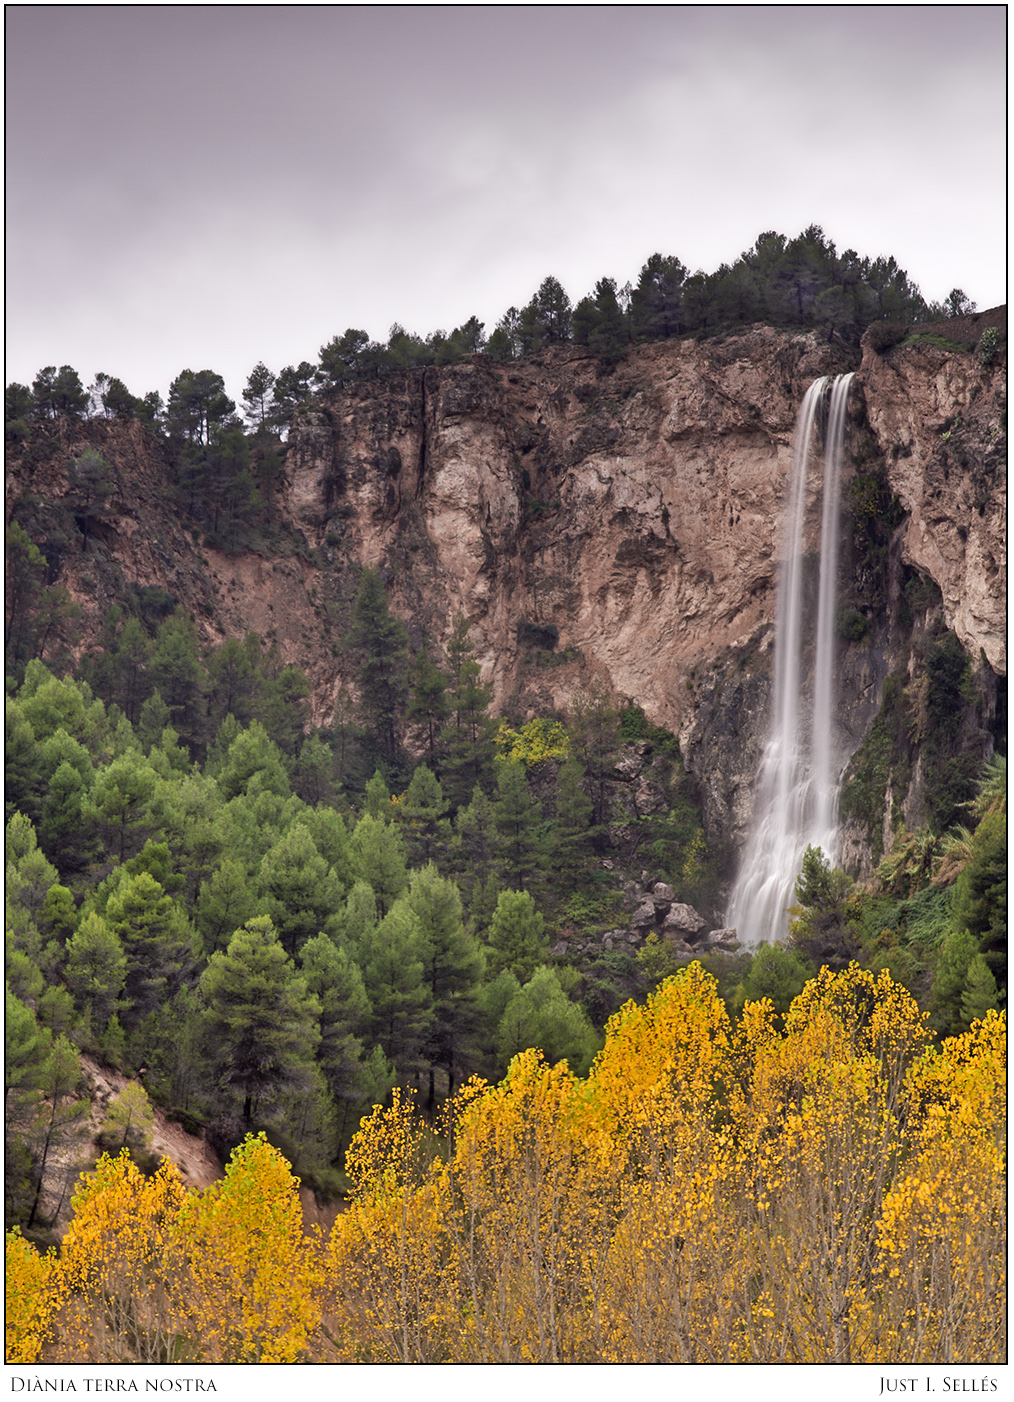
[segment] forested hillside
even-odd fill
[[[626,290],[605,279],[574,308],[553,278],[484,341],[479,323],[424,340],[395,327],[385,347],[352,330],[321,349],[319,364],[250,374],[242,422],[216,373],[182,371],[164,404],[103,373],[87,391],[69,366],[7,388],[5,1199],[16,1359],[195,1361],[194,1319],[207,1319],[208,1360],[856,1361],[904,1356],[904,1321],[918,1311],[921,1357],[989,1361],[1000,1347],[990,1309],[999,1226],[998,1061],[1006,1004],[1005,313],[927,306],[892,260],[858,260],[811,229],[794,241],[767,234],[734,266],[705,277],[656,254]],[[778,510],[799,385],[861,360],[845,510],[839,610],[842,870],[811,848],[798,876],[788,942],[745,951],[723,922],[769,706]],[[151,1152],[156,1110],[230,1164],[221,1183],[198,1195]],[[304,1241],[292,1174],[342,1215],[329,1243]],[[235,1322],[237,1279],[271,1262],[255,1318]],[[945,1242],[958,1295],[918,1293]],[[88,1066],[121,1072],[124,1089],[99,1111]],[[249,1195],[278,1204],[261,1236],[250,1231]],[[823,1284],[799,1291],[800,1260]],[[131,1314],[139,1282],[151,1311]]]

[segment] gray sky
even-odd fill
[[[351,325],[384,340],[393,321],[424,335],[479,315],[488,334],[509,304],[524,305],[547,274],[557,275],[575,302],[606,274],[624,284],[656,249],[705,272],[734,259],[768,228],[792,236],[816,222],[841,250],[894,255],[927,298],[940,300],[957,284],[984,309],[1006,300],[1005,8],[998,6],[12,6],[6,8],[8,92],[8,378],[30,383],[42,365],[72,363],[87,385],[99,369],[122,378],[133,392],[162,391],[183,368],[219,370],[237,399],[252,367],[316,360],[321,345]]]

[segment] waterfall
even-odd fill
[[[793,903],[793,890],[807,845],[819,846],[833,859],[835,844],[838,775],[832,738],[835,668],[835,616],[841,465],[848,393],[852,374],[837,377],[831,385],[825,436],[822,525],[812,685],[807,708],[804,625],[808,601],[804,571],[803,546],[808,476],[815,432],[827,401],[829,379],[822,376],[810,386],[801,405],[794,434],[791,472],[776,604],[773,707],[770,729],[759,770],[754,823],[727,912],[726,924],[737,928],[739,942],[748,948],[787,935],[786,909]]]

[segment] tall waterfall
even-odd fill
[[[758,778],[754,823],[726,915],[726,924],[737,928],[739,942],[746,947],[778,939],[787,933],[786,909],[793,903],[793,890],[807,845],[819,846],[832,858],[835,848],[838,772],[832,737],[832,714],[835,696],[835,616],[841,465],[848,393],[852,374],[838,376],[831,385],[824,441],[824,478],[819,579],[812,686],[807,688],[805,620],[809,595],[804,578],[803,543],[808,476],[816,429],[827,402],[829,377],[821,377],[808,388],[797,418],[776,606],[773,713]],[[812,623],[806,631],[814,638]]]

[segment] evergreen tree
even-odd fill
[[[273,400],[268,423],[286,434],[298,406],[304,403],[312,396],[316,368],[307,360],[296,366],[287,366],[280,371],[274,385]]]
[[[150,658],[150,677],[169,709],[172,725],[190,748],[202,746],[206,739],[206,674],[200,659],[199,638],[195,622],[180,608],[160,626],[153,645]]]
[[[117,704],[133,726],[138,723],[141,707],[153,688],[149,676],[151,643],[140,621],[133,615],[123,618],[121,627],[119,609],[113,609],[103,631],[104,651],[96,667],[96,689],[106,702]]]
[[[166,411],[168,432],[171,438],[199,445],[207,445],[211,442],[216,430],[223,427],[235,410],[235,403],[228,398],[222,376],[210,370],[196,372],[185,370],[171,383]]]
[[[424,645],[412,660],[410,672],[410,691],[407,712],[407,719],[421,728],[425,736],[428,764],[433,769],[437,768],[438,738],[450,712],[447,695],[447,678],[431,660],[427,649]]]
[[[493,738],[496,726],[489,714],[493,686],[481,681],[480,668],[475,661],[469,635],[469,623],[460,613],[455,620],[447,648],[449,683],[450,720],[441,737],[444,753],[440,769],[444,794],[453,809],[468,803],[476,784],[488,785],[491,781],[494,746]]]
[[[377,768],[365,786],[364,800],[362,812],[385,824],[394,820],[391,800],[391,794],[383,774]]]
[[[286,665],[264,687],[259,709],[261,719],[269,736],[285,757],[294,758],[300,748],[308,722],[308,700],[311,689],[305,673],[291,665]]]
[[[376,895],[369,883],[361,879],[356,879],[350,890],[346,903],[340,914],[338,939],[341,945],[358,964],[362,964],[362,952],[366,936],[375,928],[379,918]]]
[[[33,1197],[32,1177],[34,1160],[29,1138],[40,1111],[43,1074],[52,1039],[51,1031],[39,1026],[34,1012],[12,990],[8,981],[5,988],[5,1103],[4,1128],[5,1221],[9,1225],[26,1220]]]
[[[960,1010],[961,1020],[967,1026],[984,1017],[989,1010],[998,1009],[999,1005],[997,983],[982,954],[976,954],[970,962],[963,986]]]
[[[85,827],[95,831],[121,864],[139,851],[147,839],[157,828],[157,818],[153,802],[159,777],[151,764],[137,750],[123,755],[98,772],[90,789],[82,801],[82,816]]]
[[[248,419],[259,432],[265,427],[268,419],[271,393],[275,382],[275,377],[262,362],[258,363],[251,372],[242,396]]]
[[[5,539],[5,654],[7,669],[12,672],[36,653],[36,609],[46,581],[46,562],[41,552],[19,523],[15,521],[7,529]]]
[[[528,787],[525,766],[519,761],[509,760],[499,764],[497,776],[497,797],[494,803],[494,821],[499,837],[496,859],[497,868],[503,879],[512,883],[522,890],[527,889],[540,872],[545,854],[540,803],[532,799]]]
[[[405,900],[419,921],[424,980],[429,988],[433,1018],[425,1048],[430,1064],[429,1100],[432,1107],[435,1096],[433,1066],[444,1068],[448,1078],[448,1094],[452,1093],[462,1065],[467,1063],[474,1048],[480,1017],[476,993],[484,970],[484,957],[479,942],[465,932],[460,895],[454,883],[440,876],[431,863],[414,872]]]
[[[202,882],[195,912],[195,922],[202,938],[205,953],[209,955],[226,947],[233,933],[253,917],[257,902],[246,868],[242,863],[232,858],[226,857],[208,879]]]
[[[653,253],[641,269],[636,287],[632,290],[630,312],[633,336],[637,339],[652,340],[667,338],[678,334],[682,328],[682,285],[688,271],[678,258]]]
[[[458,854],[457,867],[466,891],[470,895],[476,886],[488,881],[493,872],[498,837],[493,804],[477,784],[470,803],[459,810],[455,822],[455,841]]]
[[[104,1028],[115,1011],[125,982],[127,962],[120,938],[101,915],[92,912],[85,915],[67,945],[67,961],[63,978],[84,1018],[85,1026],[91,1028],[96,1035]]]
[[[246,643],[231,637],[207,657],[207,704],[211,730],[215,733],[227,715],[233,715],[241,726],[247,726],[253,719],[263,678],[257,670],[254,652],[249,634]]]
[[[315,730],[302,743],[294,766],[292,782],[294,790],[303,801],[312,806],[333,803],[336,797],[336,787],[334,781],[334,759],[331,749]]]
[[[545,937],[545,923],[530,894],[523,891],[505,890],[500,893],[487,936],[490,966],[493,971],[509,970],[520,982],[528,980],[548,952],[548,943]]]
[[[349,847],[349,867],[354,880],[366,882],[374,892],[380,914],[385,916],[407,886],[407,868],[403,842],[400,834],[394,826],[366,814],[359,820],[351,835]]]
[[[597,1049],[597,1041],[587,1014],[567,997],[556,970],[543,965],[538,968],[530,979],[509,1001],[500,1020],[497,1033],[497,1049],[504,1069],[514,1055],[531,1047],[540,1048],[551,1064],[567,1059],[573,1074],[585,1076]]]
[[[357,1099],[361,1091],[363,1049],[360,1036],[369,1026],[370,1006],[362,974],[357,964],[326,935],[322,934],[305,943],[300,953],[299,961],[308,988],[318,999],[321,1009],[319,1020],[321,1039],[317,1053],[317,1058],[329,1090],[336,1101]]]
[[[800,875],[795,885],[795,895],[800,907],[791,912],[792,946],[816,971],[825,966],[833,970],[840,970],[861,957],[862,949],[858,934],[849,918],[847,902],[852,890],[852,881],[844,872],[833,868],[821,849],[809,846],[804,854]]]
[[[497,363],[507,363],[517,360],[521,354],[521,314],[516,307],[511,306],[505,313],[495,328],[487,343],[486,351]]]
[[[261,913],[270,915],[279,939],[288,955],[294,956],[306,940],[333,927],[334,918],[344,893],[340,879],[319,854],[305,825],[297,820],[266,854],[261,863],[258,882],[261,899]]]
[[[331,867],[344,886],[350,886],[352,879],[349,864],[349,833],[342,815],[333,807],[322,805],[304,811],[300,820],[309,832],[318,851],[327,864]]]
[[[399,899],[377,926],[365,933],[360,950],[360,962],[371,1009],[368,1037],[378,1042],[403,1075],[422,1065],[422,1049],[426,1041],[432,1019],[432,996],[424,978],[424,953],[420,921],[405,899]]]
[[[127,1004],[129,1025],[134,1026],[156,1007],[169,1001],[193,972],[197,949],[196,935],[187,918],[160,884],[146,871],[125,878],[109,898],[105,914],[110,927],[122,942],[127,961],[124,993]]]
[[[957,1035],[968,1027],[963,1015],[962,1004],[971,967],[978,953],[976,939],[966,930],[954,930],[946,936],[937,954],[934,971],[931,1001],[931,1024],[944,1035]],[[974,981],[976,996],[981,995],[985,987],[979,975]]]
[[[73,418],[83,418],[88,408],[88,397],[77,372],[72,367],[65,365],[58,368],[51,366],[41,369],[33,382],[32,389],[35,415],[40,418],[54,420],[63,415]]]
[[[221,1083],[242,1095],[244,1124],[250,1125],[255,1104],[272,1101],[283,1090],[305,1087],[309,1080],[313,1054],[319,1041],[320,1004],[285,953],[269,918],[261,915],[236,931],[226,950],[213,954],[200,980],[200,991],[209,1009],[209,1032]]]
[[[569,756],[560,767],[557,777],[556,802],[556,823],[553,835],[553,851],[552,862],[554,873],[564,889],[578,889],[586,878],[592,853],[594,805],[583,791],[584,770],[575,757]]]
[[[60,1035],[55,1040],[43,1064],[39,1084],[43,1104],[41,1114],[34,1127],[33,1137],[35,1142],[34,1195],[26,1226],[31,1227],[38,1213],[45,1184],[45,1174],[50,1153],[55,1150],[66,1150],[67,1144],[82,1140],[91,1106],[88,1099],[72,1099],[81,1085],[82,1075],[79,1054],[65,1037]]]
[[[404,624],[390,613],[386,594],[379,573],[368,569],[363,572],[356,597],[348,640],[349,645],[359,656],[358,682],[364,726],[371,736],[378,753],[389,762],[395,761],[399,752],[397,728],[407,698],[407,634]]]
[[[224,797],[228,800],[242,794],[271,793],[287,798],[291,791],[289,779],[281,752],[268,735],[262,724],[255,720],[244,730],[240,731],[228,742],[224,759],[216,766],[213,762],[210,767]]]
[[[396,806],[396,816],[405,840],[410,866],[420,866],[428,862],[436,862],[447,847],[449,836],[449,826],[445,820],[447,807],[439,781],[426,764],[419,764],[414,771],[410,784]]]

